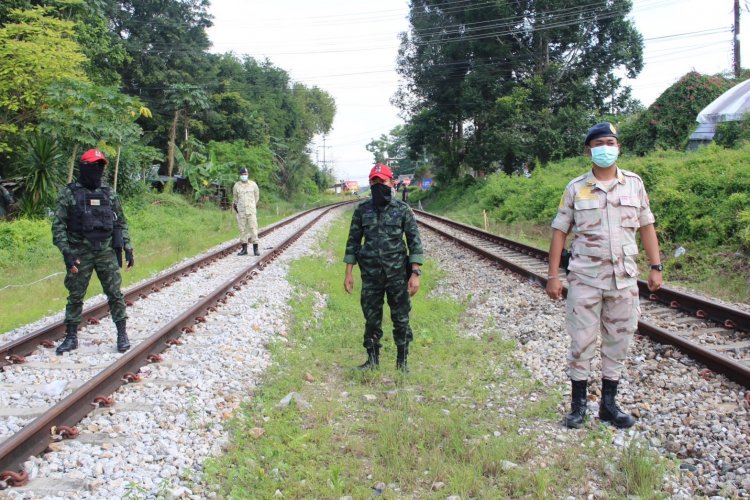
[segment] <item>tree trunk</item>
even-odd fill
[[[184,136],[185,144],[184,142],[185,154],[185,159],[188,163],[190,161],[191,153],[191,147],[189,141],[189,130],[190,118],[189,114],[186,114],[184,126]]]
[[[76,144],[75,142],[72,154],[69,161],[68,169],[67,182],[68,184],[72,182],[75,162],[79,146],[77,142]]]
[[[168,168],[167,175],[170,179],[169,179],[168,183],[171,183],[171,179],[173,170],[174,166],[175,144],[176,140],[176,132],[177,124],[179,117],[179,110],[175,111],[175,112],[169,135],[168,152]]]
[[[114,175],[113,184],[113,192],[117,192],[118,175],[119,167],[119,163],[121,150],[121,146],[119,145],[118,145],[116,158],[115,163]]]

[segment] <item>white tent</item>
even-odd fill
[[[750,79],[736,85],[724,93],[712,102],[699,113],[696,120],[699,124],[688,140],[688,149],[693,150],[704,144],[708,144],[712,141],[716,131],[716,125],[721,122],[742,120],[746,113],[750,113]]]
[[[699,113],[696,119],[697,123],[717,123],[727,121],[738,121],[743,119],[744,114],[750,112],[750,79],[736,85],[721,95]]]

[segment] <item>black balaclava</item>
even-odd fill
[[[392,192],[391,187],[386,184],[380,183],[378,184],[373,184],[371,187],[372,198],[376,208],[380,210],[387,206],[391,200]]]
[[[102,183],[103,172],[106,166],[104,162],[96,162],[92,163],[84,162],[79,163],[79,175],[78,180],[80,184],[90,190],[93,190],[100,187]]]

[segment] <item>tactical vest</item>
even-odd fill
[[[97,191],[92,192],[72,182],[68,187],[74,196],[75,204],[68,216],[68,231],[82,235],[91,242],[101,242],[113,235],[115,216],[111,201],[109,188],[105,186],[100,187]]]

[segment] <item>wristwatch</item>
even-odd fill
[[[652,264],[650,267],[651,270],[655,270],[661,272],[665,269],[664,268],[663,264],[659,263],[661,264]]]
[[[421,276],[422,272],[420,269],[412,269],[411,272],[411,274],[414,274],[418,276]]]

